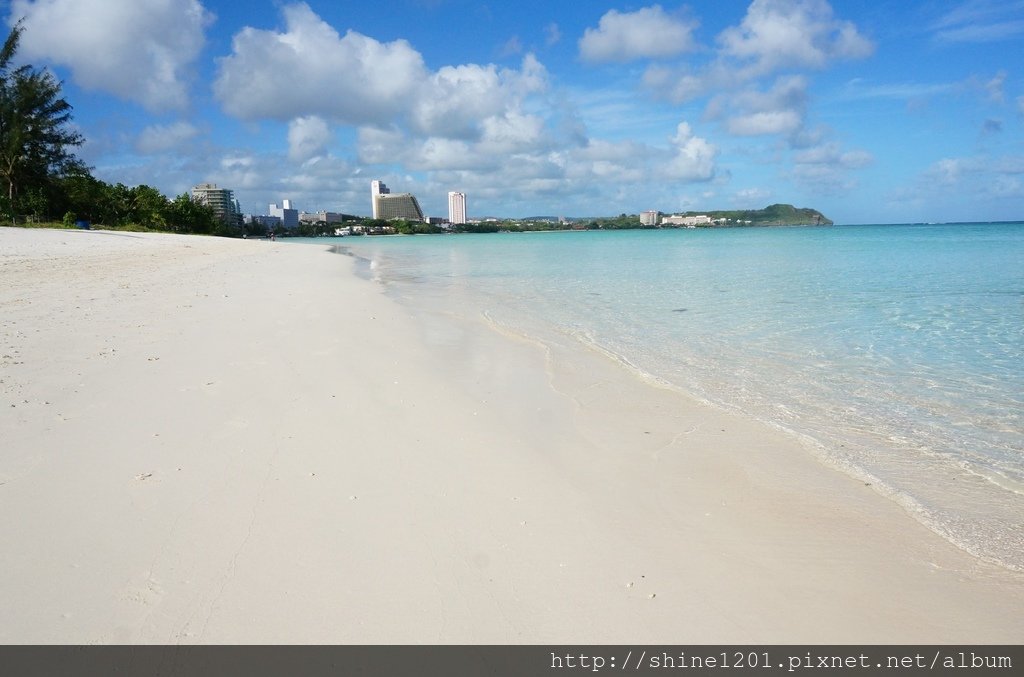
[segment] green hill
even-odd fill
[[[739,226],[747,225],[766,226],[805,225],[833,225],[833,221],[815,209],[807,208],[797,208],[788,204],[774,204],[759,210],[722,210],[698,212],[686,212],[684,216],[708,215],[713,221],[725,221],[716,225]]]

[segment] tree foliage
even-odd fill
[[[12,29],[0,51],[0,176],[5,184],[4,208],[13,217],[19,210],[34,213],[46,209],[55,179],[84,168],[81,162],[70,150],[84,142],[81,135],[69,128],[72,107],[61,95],[61,83],[48,71],[34,68],[30,65],[14,66],[13,62],[23,30],[19,21]]]

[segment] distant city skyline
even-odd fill
[[[241,5],[223,0],[107,0],[100,6],[78,0],[10,0],[5,18],[9,26],[23,16],[25,29],[16,61],[53,69],[74,109],[74,124],[86,140],[79,153],[100,180],[129,185],[148,184],[173,197],[203,182],[230,187],[247,214],[284,195],[311,211],[364,213],[370,176],[421,198],[427,215],[445,215],[447,192],[470,194],[473,214],[512,217],[755,208],[779,202],[818,209],[840,223],[1024,219],[1024,74],[1018,54],[1024,51],[1024,4],[994,0],[899,1],[819,0],[756,0],[726,3],[554,3],[537,0],[495,4],[396,0],[377,12],[359,3],[259,0]]]

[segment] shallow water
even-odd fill
[[[542,340],[547,332],[557,332],[603,350],[642,375],[728,409],[741,411],[800,436],[814,453],[893,498],[929,527],[975,555],[1020,570],[1024,565],[1024,224],[958,224],[548,233],[406,237],[344,238],[339,243],[362,260],[365,273],[386,285],[393,295],[412,304],[479,314]]]

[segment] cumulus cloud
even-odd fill
[[[544,90],[547,80],[546,70],[532,54],[524,58],[521,70],[499,69],[493,65],[484,66],[473,64],[443,67],[431,76],[425,84],[425,90],[412,107],[411,117],[414,128],[425,134],[467,139],[478,138],[482,132],[481,121],[503,114],[508,109],[518,107],[527,95]]]
[[[981,198],[1003,199],[1024,197],[1024,183],[1020,180],[1024,172],[1024,155],[1007,155],[993,156],[986,153],[974,156],[942,158],[931,165],[920,175],[912,189],[921,195],[936,198],[947,197],[952,194],[968,194]]]
[[[792,175],[795,180],[809,190],[822,194],[835,194],[848,191],[856,186],[856,181],[852,178],[851,171],[866,167],[874,162],[874,156],[865,150],[844,151],[838,142],[827,142],[802,150],[794,155]]]
[[[621,205],[636,199],[636,186],[641,183],[649,188],[644,194],[650,198],[652,184],[705,182],[716,176],[717,147],[696,135],[687,123],[680,124],[668,145],[653,146],[635,140],[613,141],[593,138],[580,145],[576,139],[554,138],[538,116],[522,112],[487,118],[481,138],[473,140],[432,137],[421,140],[394,126],[385,129],[370,127],[359,128],[359,162],[381,164],[396,163],[408,169],[429,172],[435,182],[457,185],[473,193],[477,200],[502,201],[506,208],[514,209],[516,201],[557,193],[562,201],[573,200],[579,209],[592,209],[595,204]]]
[[[213,18],[198,0],[105,0],[101,2],[82,2],[78,0],[12,0],[10,17],[25,19],[25,29],[20,47],[22,56],[30,60],[41,59],[68,67],[75,82],[85,89],[107,92],[126,100],[137,102],[151,110],[182,110],[188,103],[188,71],[205,44],[204,31]]]
[[[827,0],[753,0],[739,23],[719,33],[711,58],[705,64],[650,64],[643,74],[643,84],[658,96],[673,102],[682,103],[709,97],[704,118],[719,121],[726,132],[736,136],[783,135],[793,148],[806,147],[819,142],[821,133],[806,130],[808,81],[805,75],[779,75],[780,71],[821,69],[838,60],[866,57],[873,51],[873,44],[850,22],[837,18]]]
[[[359,163],[372,165],[402,162],[407,151],[408,147],[404,133],[395,126],[384,127],[372,126],[363,126],[358,129],[357,136],[357,149]]]
[[[740,26],[728,28],[720,34],[718,40],[723,54],[748,63],[751,74],[766,74],[784,67],[799,67],[822,68],[831,60],[861,58],[872,54],[873,44],[850,22],[836,19],[827,0],[753,0]]]
[[[649,64],[642,77],[643,84],[660,97],[676,103],[683,103],[700,98],[712,92],[733,90],[744,85],[750,80],[747,76],[731,64],[719,59],[696,69],[686,65]]]
[[[232,54],[221,59],[213,88],[226,113],[242,119],[268,118],[286,120],[313,114],[329,116],[346,123],[361,124],[394,117],[414,101],[428,75],[421,55],[404,40],[383,43],[351,30],[342,36],[303,3],[284,6],[283,11],[286,27],[283,32],[247,27],[234,36]]]
[[[392,134],[413,133],[412,145],[429,140],[433,151],[419,156],[423,164],[437,166],[457,144],[441,143],[439,139],[490,143],[498,149],[516,145],[510,138],[537,137],[538,121],[521,113],[525,99],[547,88],[548,72],[532,53],[525,56],[519,69],[473,64],[445,66],[433,72],[427,68],[420,53],[404,40],[384,43],[350,30],[342,36],[304,4],[294,4],[283,7],[285,29],[277,32],[246,27],[234,37],[232,54],[221,60],[214,90],[227,113],[242,119],[268,119],[289,120],[290,157],[309,159],[327,142],[327,123],[375,127],[377,132],[360,132],[360,154],[365,157],[387,157],[389,153],[405,150],[385,143],[389,150],[384,153],[380,144]]]
[[[195,126],[187,122],[181,121],[166,125],[152,125],[144,129],[136,139],[134,146],[139,153],[146,154],[155,154],[179,147],[183,143],[197,136],[199,131]]]
[[[327,146],[332,141],[333,135],[326,121],[317,116],[312,115],[297,118],[291,121],[288,128],[289,159],[293,162],[301,163],[324,154]]]
[[[807,80],[800,75],[778,78],[770,89],[763,91],[751,88],[717,97],[709,103],[707,114],[711,119],[725,117],[725,129],[731,134],[742,136],[781,134],[795,136],[803,129],[807,98]]]
[[[544,120],[538,116],[517,111],[507,111],[502,114],[488,117],[480,122],[480,136],[474,140],[436,136],[419,137],[410,135],[396,126],[381,128],[366,126],[358,129],[357,149],[360,161],[369,164],[385,164],[400,163],[413,170],[427,171],[463,169],[500,169],[513,157],[517,163],[526,157],[547,152],[550,141],[546,133]]]
[[[579,52],[582,59],[589,62],[622,62],[645,58],[661,58],[674,56],[694,49],[696,45],[692,35],[697,23],[665,11],[659,4],[623,14],[612,9],[600,18],[598,28],[588,28],[578,42]]]
[[[672,140],[675,149],[675,153],[671,160],[663,166],[664,175],[669,178],[693,181],[705,181],[714,177],[715,171],[715,161],[718,151],[716,147],[705,139],[694,135],[689,124],[684,121],[678,124],[676,133]]]

